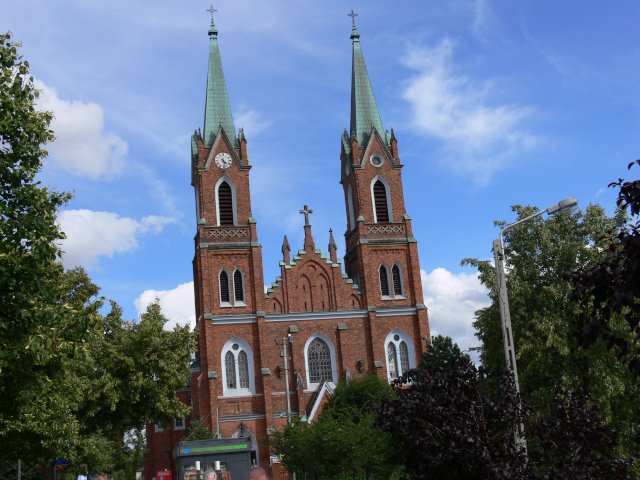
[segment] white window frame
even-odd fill
[[[244,274],[240,268],[236,268],[233,272],[231,281],[233,288],[233,307],[242,307],[246,306],[246,294]],[[240,301],[236,300],[235,295],[235,273],[240,271],[244,301]]]
[[[371,155],[369,160],[370,160],[371,165],[375,167],[375,168],[379,168],[384,164],[385,160],[384,156],[380,154],[376,153],[375,153]],[[380,165],[376,165],[373,163],[373,159],[375,158],[379,158],[381,161]]]
[[[390,288],[390,292],[394,299],[406,299],[405,293],[403,273],[402,266],[398,262],[394,262],[389,273],[391,279]],[[393,270],[392,272],[394,266],[397,266],[399,270],[400,279],[401,293],[396,296],[393,281]]]
[[[378,274],[379,292],[380,290],[381,300],[393,300],[393,286],[391,282],[392,277],[391,276],[391,272],[389,268],[385,263],[381,263],[378,267],[377,272]],[[380,269],[381,265],[385,267],[387,275],[387,283],[389,291],[389,295],[383,295],[381,288],[380,275]]]
[[[337,377],[336,354],[334,345],[331,339],[321,332],[317,332],[309,337],[306,342],[304,348],[305,368],[308,390],[316,391],[321,382],[310,382],[310,378],[308,354],[308,350],[309,346],[314,339],[320,338],[327,343],[330,351],[331,371],[332,381],[328,383],[334,388],[338,381]]]
[[[174,418],[174,430],[184,430],[186,427],[186,422],[184,418]],[[180,426],[178,426],[178,421],[179,421],[183,424]]]
[[[375,202],[374,190],[373,189],[376,181],[380,180],[385,187],[386,194],[387,200],[387,206],[389,219],[389,223],[393,223],[393,210],[390,192],[390,188],[388,183],[384,177],[380,175],[375,175],[370,184],[370,192],[372,204],[373,211],[374,223],[378,223]]]
[[[232,195],[233,222],[234,227],[238,225],[237,215],[236,196],[236,191],[235,186],[233,182],[230,178],[226,176],[222,176],[217,182],[215,186],[216,218],[217,222],[217,226],[221,226],[220,220],[219,199],[219,187],[223,181],[226,181],[229,185],[231,189]]]
[[[391,378],[391,373],[388,360],[387,351],[389,343],[393,343],[396,348],[396,361],[398,368],[399,376],[405,373],[402,369],[402,364],[400,356],[400,344],[403,340],[406,344],[409,358],[409,368],[411,369],[416,368],[415,352],[413,342],[408,334],[403,329],[395,328],[387,336],[384,343],[385,360],[388,380],[390,382],[396,378]],[[399,335],[399,340],[394,340],[395,335]]]
[[[234,337],[227,341],[221,351],[221,365],[223,392],[223,397],[236,397],[251,396],[255,394],[255,381],[254,362],[252,350],[247,342],[238,337]],[[249,388],[240,388],[239,373],[239,368],[235,368],[236,376],[236,388],[228,388],[227,383],[225,363],[225,355],[230,351],[234,357],[236,364],[239,351],[244,350],[247,355],[249,378]],[[232,347],[235,344],[239,344],[239,350],[233,350]]]
[[[233,285],[233,281],[229,274],[228,270],[226,268],[222,268],[218,275],[219,296],[220,302],[220,307],[225,308],[232,307],[233,305],[231,301],[232,295],[231,289]],[[222,301],[221,288],[221,274],[223,271],[227,274],[227,278],[229,295],[229,302]]]
[[[353,230],[355,229],[356,223],[354,204],[353,191],[352,185],[349,182],[347,190],[347,197],[349,213],[349,221],[350,229]]]

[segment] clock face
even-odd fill
[[[219,152],[215,157],[215,163],[219,168],[224,169],[230,167],[232,162],[232,158],[228,153],[224,152]]]

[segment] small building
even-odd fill
[[[251,442],[246,438],[235,438],[231,439],[218,439],[178,442],[173,452],[173,457],[176,469],[174,477],[177,480],[188,480],[188,474],[196,471],[197,462],[199,462],[200,471],[216,470],[216,462],[219,462],[219,472],[227,472],[226,480],[246,480],[251,466]]]

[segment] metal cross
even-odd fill
[[[313,213],[313,210],[310,210],[307,205],[304,205],[304,209],[300,210],[299,214],[304,214],[305,216],[305,227],[308,226],[310,226],[309,219],[309,214]]]
[[[352,17],[353,25],[355,28],[355,16],[358,16],[358,14],[354,13],[353,9],[352,8],[351,13],[347,14],[348,16]]]
[[[214,9],[213,5],[210,5],[210,8],[205,11],[207,11],[211,13],[212,26],[214,22],[214,20],[213,16],[214,12],[217,12],[217,9]]]

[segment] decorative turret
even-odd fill
[[[206,149],[211,147],[221,126],[235,147],[239,146],[235,131],[222,65],[217,38],[218,32],[214,24],[212,11],[211,27],[208,32],[210,39],[209,60],[207,82],[203,137]]]

